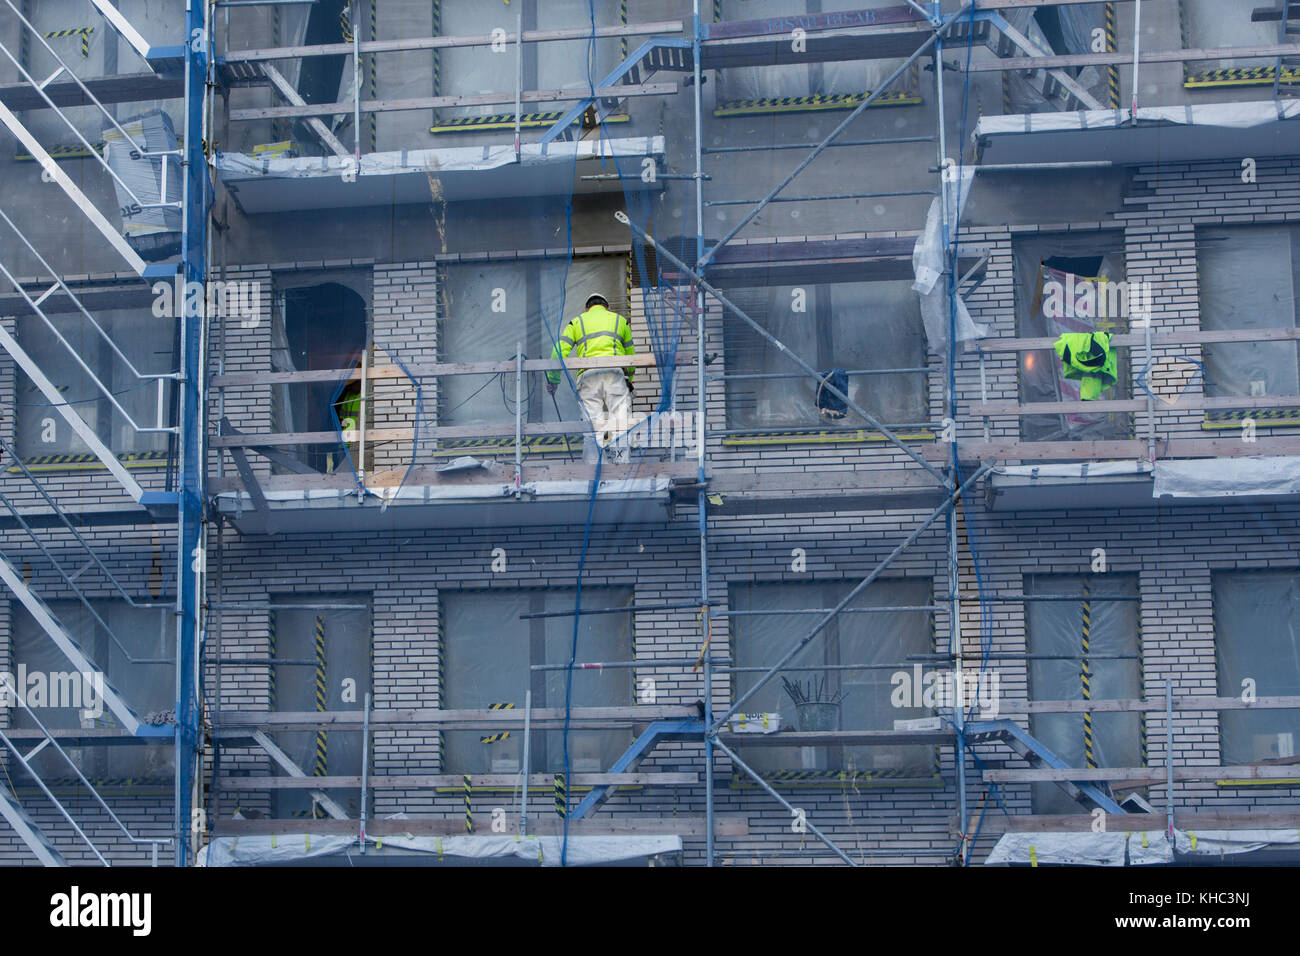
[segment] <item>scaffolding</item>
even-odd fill
[[[302,120],[326,155],[260,161],[313,193],[323,208],[339,204],[337,187],[369,169],[394,190],[423,185],[429,162],[436,162],[451,199],[497,162],[544,177],[555,172],[548,146],[568,144],[576,161],[618,161],[620,144],[580,139],[580,131],[610,121],[629,97],[666,96],[691,86],[694,169],[677,177],[693,183],[694,231],[679,248],[623,211],[613,213],[634,244],[675,282],[680,314],[694,320],[695,348],[672,346],[672,364],[695,372],[695,451],[651,465],[525,463],[530,441],[550,440],[552,452],[591,432],[586,421],[527,422],[522,384],[526,373],[659,367],[660,357],[552,360],[527,357],[521,342],[509,360],[380,365],[364,350],[359,370],[360,420],[352,430],[240,432],[224,413],[227,392],[350,378],[356,368],[261,373],[208,370],[205,316],[181,318],[182,369],[159,377],[157,429],[175,436],[180,450],[176,491],[145,491],[84,424],[79,432],[142,508],[137,516],[175,520],[178,690],[174,726],[148,727],[122,702],[119,718],[140,737],[175,737],[175,863],[191,863],[206,766],[212,792],[305,791],[330,820],[246,821],[217,833],[255,835],[302,831],[352,838],[363,855],[382,836],[479,833],[488,821],[471,813],[471,787],[523,789],[516,832],[536,838],[564,835],[547,854],[567,854],[569,834],[592,835],[582,822],[622,787],[692,787],[699,774],[637,769],[659,744],[688,742],[703,751],[704,819],[675,824],[677,834],[704,837],[706,866],[737,854],[717,850],[717,837],[744,833],[743,822],[717,812],[717,761],[726,760],[847,865],[904,853],[884,847],[848,853],[736,751],[746,747],[915,745],[953,748],[955,846],[933,854],[966,866],[985,822],[989,792],[976,811],[968,803],[974,773],[997,795],[997,783],[1053,782],[1084,807],[1106,813],[1114,830],[1161,831],[1172,849],[1178,826],[1200,825],[1201,815],[1175,813],[1174,781],[1276,780],[1293,759],[1240,766],[1174,766],[1174,714],[1297,708],[1299,697],[1176,697],[1166,680],[1163,698],[1027,701],[1010,715],[1128,713],[1161,717],[1167,742],[1163,774],[1150,767],[1072,767],[1004,713],[989,719],[959,692],[933,723],[891,730],[809,730],[744,733],[745,705],[844,613],[920,611],[946,619],[943,651],[880,665],[817,665],[816,672],[944,664],[960,689],[1000,655],[963,635],[963,602],[1089,601],[1088,595],[1052,596],[963,590],[963,511],[974,490],[1009,462],[1135,460],[1149,467],[1170,459],[1300,454],[1300,437],[1262,438],[1248,446],[1218,438],[1162,438],[1160,422],[1188,411],[1242,412],[1300,407],[1300,396],[1188,397],[1172,407],[1147,383],[1158,350],[1217,343],[1300,341],[1295,328],[1126,332],[1110,339],[1143,363],[1143,397],[1049,402],[990,400],[986,384],[990,363],[1053,347],[1052,337],[985,338],[968,347],[960,333],[961,290],[988,270],[988,250],[961,237],[962,208],[972,177],[1008,172],[1103,166],[1110,160],[1035,161],[969,164],[964,143],[948,148],[944,81],[955,52],[958,73],[1041,71],[1045,97],[1058,97],[1072,116],[1112,115],[1116,132],[1166,120],[1138,104],[1140,64],[1208,60],[1228,55],[1278,58],[1272,80],[1282,122],[1286,64],[1300,49],[1287,38],[1291,4],[1282,4],[1278,45],[1143,52],[1135,23],[1133,53],[1051,54],[1006,19],[1008,10],[1063,5],[1055,0],[968,2],[945,14],[938,3],[891,6],[860,27],[809,16],[802,56],[784,60],[789,30],[760,22],[709,24],[694,0],[691,20],[529,32],[520,17],[514,34],[363,40],[357,23],[348,42],[239,50],[214,58],[220,10],[187,9],[186,36],[202,39],[157,53],[140,39],[107,0],[90,0],[176,90],[182,76],[186,107],[183,247],[178,267],[145,264],[4,104],[29,91],[0,91],[0,118],[141,278],[206,283],[225,269],[210,266],[209,167],[223,172],[254,211],[300,201],[254,185],[258,175],[237,158],[205,155],[215,98],[243,85],[269,88],[284,105],[229,109],[225,123]],[[533,665],[531,670],[669,671],[702,688],[700,706],[542,707],[449,709],[364,709],[260,712],[221,709],[222,669],[312,665],[318,661],[222,655],[222,614],[252,607],[225,601],[220,573],[208,573],[204,506],[217,527],[210,547],[220,570],[226,525],[252,536],[395,523],[414,529],[476,524],[491,506],[496,525],[553,524],[592,514],[603,501],[641,520],[662,520],[663,507],[695,511],[700,569],[698,602],[529,614],[530,618],[690,610],[698,613],[701,648],[697,657]],[[719,269],[767,266],[731,242],[830,148],[933,141],[936,189],[797,197],[797,201],[935,196],[943,297],[943,438],[924,446],[872,413],[709,280]],[[770,512],[846,509],[919,512],[921,519],[834,607],[780,611],[817,616],[775,665],[749,669],[711,647],[712,621],[754,612],[718,608],[710,591],[709,514],[738,514],[769,498]],[[796,487],[709,472],[707,320],[717,314],[745,325],[860,419],[900,456],[901,470],[844,474]],[[785,177],[758,199],[706,199],[705,155],[770,146],[704,146],[702,92],[706,70],[734,65],[873,59],[902,61],[819,140],[779,146],[806,152]],[[384,53],[509,45],[522,65],[524,45],[598,38],[623,41],[623,62],[584,91],[525,89],[519,65],[512,94],[439,95],[388,102],[366,92],[362,66]],[[360,732],[367,756],[376,729],[522,733],[525,760],[519,774],[372,774],[366,757],[360,774],[315,773],[296,762],[271,733]],[[378,113],[512,105],[513,143],[457,178],[456,146],[392,162],[362,147]],[[386,383],[492,375],[513,391],[514,421],[495,425],[372,425],[375,389]],[[849,127],[927,59],[934,73],[936,135],[845,141]],[[849,605],[936,526],[942,530],[945,596],[931,604],[877,609]],[[634,741],[609,770],[562,775],[533,773],[527,757],[535,733],[595,728],[629,731]],[[514,462],[441,466],[380,467],[376,447],[422,440],[496,439]],[[1034,442],[1002,437],[1024,417],[1085,413],[1134,415],[1133,438]],[[782,250],[788,261],[850,260],[868,275],[890,276],[914,245],[908,238],[841,241]],[[464,786],[466,820],[367,820],[369,796],[379,790],[447,792]],[[351,55],[352,100],[307,103],[276,63]],[[78,80],[66,65],[43,83],[24,74],[24,82],[49,110],[74,93],[156,98],[161,79],[140,77],[134,90]],[[306,477],[289,448],[340,442],[356,450],[351,472]],[[212,747],[259,749],[284,775],[220,777]],[[74,428],[80,419],[17,341],[3,332],[0,342]],[[0,265],[25,305],[47,321],[41,303],[58,287],[93,324],[93,315],[64,280],[36,295]],[[1167,787],[1163,822],[1115,793],[1160,783]],[[721,238],[709,241],[704,210],[729,203],[748,208]],[[529,816],[529,788],[554,786],[563,820]],[[1077,81],[1076,67],[1110,69],[1109,109]],[[954,370],[974,351],[981,391],[977,402],[960,396]],[[1294,827],[1294,815],[1258,813],[1214,821],[1245,828]],[[985,768],[977,751],[984,746],[1010,749],[1031,769]],[[201,717],[197,678],[207,663],[215,668],[218,706]],[[22,762],[17,743],[79,738],[43,729],[0,736]],[[35,615],[42,605],[8,561],[0,574]],[[1131,63],[1134,79],[1127,124],[1119,111],[1118,65]],[[757,673],[745,692],[717,701],[718,677]],[[647,138],[625,154],[646,157],[663,181],[662,146]],[[570,103],[546,123],[524,115],[525,103]],[[176,424],[164,425],[163,380],[180,391]],[[360,789],[362,812],[354,819],[329,790]],[[205,593],[213,642],[201,658],[199,595]],[[75,663],[79,651],[52,617],[46,631]],[[253,473],[250,451],[283,469],[269,479]],[[323,118],[351,114],[351,146]],[[0,809],[15,827],[31,828],[0,792]],[[214,389],[217,429],[208,435],[206,389]],[[476,498],[492,501],[473,516],[455,514]],[[969,59],[976,44],[997,54],[993,62]],[[217,457],[211,489],[203,468],[210,448]],[[48,863],[48,844],[34,834],[28,844]],[[591,788],[574,807],[562,788]],[[580,177],[594,193],[606,184],[597,175]],[[524,140],[528,126],[544,128],[535,144]],[[17,525],[32,534],[23,514],[9,506]],[[927,367],[882,370],[890,375],[925,372]],[[371,498],[381,507],[348,510]],[[647,37],[629,54],[628,39]]]

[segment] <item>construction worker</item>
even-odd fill
[[[361,397],[361,382],[359,378],[349,381],[333,406],[342,432],[356,432],[360,428],[362,404]],[[359,448],[359,441],[346,442],[347,453],[352,459],[354,467],[359,469],[363,466],[356,458]],[[335,464],[331,461],[329,471],[334,472]]]
[[[583,358],[634,354],[629,320],[609,309],[608,299],[600,293],[592,293],[586,300],[585,311],[570,321],[553,348],[552,359]],[[604,449],[620,434],[631,426],[632,383],[634,372],[633,368],[615,369],[589,369],[578,372],[577,390],[594,428],[598,445]],[[563,374],[559,370],[547,372],[547,390],[553,394]]]

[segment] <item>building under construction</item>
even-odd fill
[[[0,0],[0,398],[0,817],[0,862],[19,865],[998,865],[1300,862],[1300,6],[1290,0]],[[553,358],[563,331],[595,291],[631,322],[634,356]],[[586,371],[632,369],[635,414],[613,442],[598,442],[577,391]]]

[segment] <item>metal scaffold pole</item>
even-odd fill
[[[190,309],[181,309],[180,433],[176,623],[177,661],[175,731],[176,763],[175,802],[176,866],[189,866],[195,759],[199,744],[198,659],[198,611],[204,559],[202,540],[203,465],[202,348],[207,315],[190,315]],[[202,0],[187,0],[185,52],[185,143],[184,147],[181,268],[185,282],[205,283],[208,194],[208,178],[204,148],[209,35]]]

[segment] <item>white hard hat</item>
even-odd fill
[[[584,308],[590,308],[593,302],[594,301],[598,300],[606,306],[610,306],[610,301],[603,293],[597,292],[593,292],[588,296],[584,305]]]

